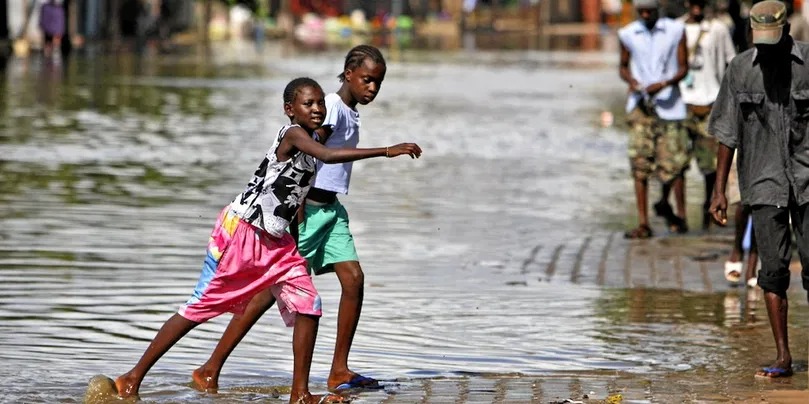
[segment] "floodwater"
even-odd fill
[[[645,244],[624,243],[619,232],[633,223],[633,199],[625,155],[625,136],[620,127],[598,127],[601,110],[620,111],[624,88],[617,77],[616,52],[520,51],[389,51],[388,76],[376,102],[362,108],[362,146],[380,146],[415,140],[425,152],[421,159],[370,160],[356,163],[350,196],[344,197],[366,276],[365,305],[350,362],[353,369],[385,381],[386,390],[357,394],[357,402],[548,402],[565,398],[633,402],[728,402],[772,389],[806,390],[807,325],[809,311],[797,283],[793,282],[790,327],[797,376],[783,382],[753,381],[752,372],[772,359],[774,350],[759,293],[727,288],[721,281],[721,267],[673,272],[635,259],[633,266],[616,264],[626,256],[647,254]],[[0,382],[0,402],[81,402],[89,379],[96,374],[115,376],[132,367],[160,326],[190,294],[197,280],[214,215],[243,187],[283,121],[281,91],[289,79],[306,74],[318,80],[326,91],[335,91],[345,49],[306,51],[268,44],[259,56],[250,47],[229,46],[205,55],[195,50],[145,59],[129,54],[77,54],[57,65],[37,57],[9,60],[0,78]],[[149,402],[283,402],[292,371],[291,334],[272,308],[236,350],[224,369],[218,395],[199,393],[189,387],[191,371],[208,357],[230,316],[223,316],[196,328],[159,361],[144,381],[140,397]],[[312,370],[312,391],[324,391],[333,346],[339,286],[333,274],[315,279],[325,309]],[[701,195],[699,175],[689,173],[692,226],[696,228]],[[714,261],[722,261],[728,243],[713,242]]]

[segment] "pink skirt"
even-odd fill
[[[178,311],[183,317],[196,322],[204,322],[226,312],[242,314],[251,298],[265,289],[271,289],[282,317],[287,326],[293,326],[296,313],[321,316],[321,300],[307,271],[307,262],[299,253],[292,237],[286,232],[281,239],[273,237],[244,221],[225,207],[221,212],[211,234],[206,256],[198,283],[191,297]]]

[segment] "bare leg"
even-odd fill
[[[642,226],[649,226],[648,211],[648,179],[635,179],[634,185],[639,223]]]
[[[786,295],[780,296],[776,293],[765,291],[764,296],[770,322],[777,349],[777,356],[776,361],[770,366],[790,370],[792,363],[788,343],[787,317],[788,313],[788,301]],[[763,376],[767,376],[766,372],[761,371],[757,373]]]
[[[275,302],[275,300],[269,288],[253,297],[242,315],[234,315],[207,362],[193,372],[192,377],[196,388],[205,391],[215,391],[218,387],[218,381],[223,365],[235,348],[258,320]]]
[[[749,213],[745,211],[744,207],[740,203],[736,205],[734,219],[734,240],[731,253],[728,258],[728,261],[733,262],[739,262],[742,260],[743,248],[743,241],[748,221]]]
[[[358,261],[347,261],[334,264],[335,272],[341,284],[342,290],[337,323],[337,332],[331,369],[327,382],[329,389],[333,389],[343,383],[350,381],[355,374],[348,368],[348,358],[361,313],[364,294],[364,274]]]
[[[746,277],[747,280],[757,277],[758,253],[758,248],[756,240],[755,231],[751,231],[750,248],[748,255]],[[744,215],[744,219],[745,225],[749,216],[749,212]]]
[[[711,195],[715,184],[716,177],[716,173],[714,171],[713,173],[705,174],[704,179],[705,200],[703,206],[702,224],[703,230],[709,230],[711,223],[711,216],[709,212]]]
[[[635,202],[638,208],[638,225],[645,226],[649,226],[649,203],[647,199],[649,194],[649,181],[645,179],[640,180],[636,178],[635,181]]]
[[[122,375],[118,377],[115,381],[119,396],[125,398],[138,395],[139,388],[142,381],[145,376],[150,369],[170,348],[193,328],[200,324],[187,319],[175,313],[172,317],[167,320],[158,332],[134,368]]]
[[[663,183],[661,190],[661,198],[658,202],[654,204],[655,213],[659,216],[664,218],[668,227],[671,232],[679,233],[683,233],[687,232],[687,226],[685,218],[685,192],[684,179],[683,175],[679,175],[667,183]],[[675,195],[675,201],[677,208],[677,212],[673,211],[668,201],[673,188]]]
[[[58,35],[53,37],[53,46],[52,53],[58,60],[61,56],[61,49],[62,35]]]
[[[308,387],[311,364],[317,335],[319,321],[319,317],[309,315],[297,314],[296,316],[293,335],[293,351],[294,359],[293,378],[290,396],[290,403],[296,402],[301,398],[307,398],[311,397]]]
[[[676,214],[679,218],[683,219],[684,224],[686,220],[686,203],[685,180],[682,174],[672,179],[672,187],[674,192],[676,209]]]

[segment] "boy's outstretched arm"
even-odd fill
[[[390,158],[402,155],[409,155],[413,158],[417,158],[421,156],[422,151],[418,145],[414,143],[403,143],[388,147],[370,148],[328,148],[313,139],[301,128],[292,128],[286,134],[277,152],[279,159],[285,159],[289,157],[293,148],[297,149],[327,164],[347,162],[376,157],[386,157]]]

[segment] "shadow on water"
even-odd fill
[[[758,294],[724,286],[717,260],[706,263],[694,259],[693,247],[675,238],[655,244],[626,243],[615,231],[633,202],[625,161],[625,136],[620,129],[596,126],[598,113],[621,97],[623,86],[616,78],[614,52],[462,51],[404,50],[390,60],[385,88],[376,102],[363,108],[363,145],[378,146],[414,139],[426,150],[422,160],[372,160],[356,163],[351,195],[342,198],[352,215],[352,227],[367,275],[363,319],[352,350],[351,367],[385,381],[385,390],[359,394],[360,402],[543,402],[588,396],[599,401],[618,394],[635,402],[681,402],[685,399],[726,399],[771,389],[806,389],[806,360],[796,360],[798,376],[787,382],[753,383],[752,372],[772,358],[771,338]],[[283,119],[280,93],[290,77],[309,75],[334,92],[345,49],[299,50],[267,46],[260,55],[236,44],[202,54],[192,51],[143,60],[128,54],[74,54],[57,65],[38,57],[10,59],[0,80],[0,328],[0,386],[10,402],[74,402],[80,400],[94,374],[118,375],[134,363],[160,326],[187,297],[196,281],[214,214],[241,189]],[[166,355],[146,378],[141,394],[148,402],[206,402],[283,401],[291,370],[290,331],[271,310],[237,348],[223,371],[220,395],[201,394],[189,388],[190,372],[205,360],[229,320],[225,315],[197,328]],[[333,276],[315,278],[325,306],[312,372],[313,390],[324,391],[334,339],[339,286]],[[795,284],[790,325],[794,357],[805,359],[807,310]]]

